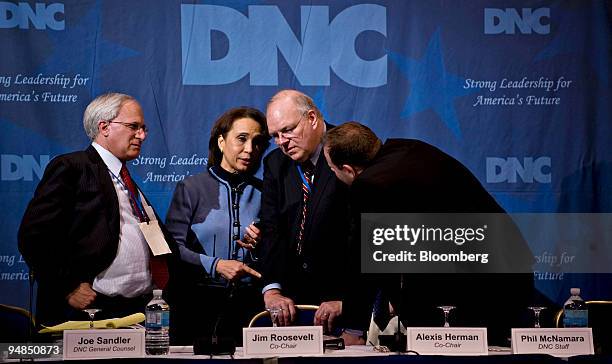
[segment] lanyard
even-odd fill
[[[145,219],[147,223],[151,220],[150,219],[147,214],[143,207],[141,200],[139,196],[135,196],[125,184],[120,177],[116,176],[109,168],[108,170],[114,179],[118,181],[125,189],[127,191],[128,197],[129,198],[134,202],[136,207],[138,208],[141,213],[141,214]]]

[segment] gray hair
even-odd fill
[[[135,100],[132,96],[120,93],[106,93],[95,98],[87,107],[83,116],[83,126],[88,137],[93,141],[97,136],[99,131],[98,126],[99,121],[109,121],[116,118],[123,104],[128,101]]]

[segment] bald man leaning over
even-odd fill
[[[344,257],[346,253],[348,228],[347,187],[333,175],[324,157],[321,144],[324,133],[332,127],[324,121],[321,113],[310,97],[296,90],[284,90],[272,97],[268,104],[267,117],[268,128],[278,147],[264,159],[264,186],[262,196],[261,214],[263,258],[262,271],[265,286],[263,290],[266,308],[280,308],[279,325],[289,325],[296,317],[295,304],[312,304],[321,306],[315,315],[315,324],[323,325],[330,332],[341,313],[344,283],[340,278],[345,272]]]

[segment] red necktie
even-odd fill
[[[301,183],[303,194],[303,201],[302,214],[299,227],[297,246],[297,255],[300,256],[302,255],[303,240],[304,240],[305,225],[308,211],[308,204],[309,196],[311,191],[314,172],[314,166],[310,160],[308,160],[301,164],[302,178],[302,183]]]
[[[138,204],[136,199],[140,198],[139,197],[137,190],[133,181],[126,167],[125,163],[123,163],[120,172],[121,179],[122,179],[126,188],[128,189],[129,195],[130,204],[133,210],[134,215],[138,218],[140,222],[144,222],[146,220]]]
[[[140,222],[145,222],[149,220],[143,213],[138,204],[136,199],[139,199],[139,195],[134,183],[126,167],[124,162],[120,171],[120,175],[127,190],[128,188],[130,204],[136,217],[138,218]],[[153,281],[157,288],[164,289],[168,281],[169,274],[166,260],[164,256],[155,256],[151,255],[150,262],[150,267]]]

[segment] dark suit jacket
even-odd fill
[[[504,344],[510,327],[517,324],[516,318],[525,312],[532,295],[533,284],[531,274],[420,274],[404,274],[404,290],[400,291],[400,274],[375,274],[360,278],[365,280],[356,285],[343,307],[348,327],[367,328],[372,310],[372,303],[377,290],[382,288],[388,298],[399,308],[402,319],[407,326],[442,326],[443,314],[436,306],[452,304],[458,307],[451,315],[453,326],[488,326],[490,343]],[[432,213],[505,213],[502,209],[471,172],[458,161],[436,148],[419,140],[389,139],[383,146],[374,159],[355,180],[351,187],[350,198],[355,224],[359,226],[360,212]],[[351,252],[359,252],[360,242],[359,229],[351,241]],[[359,255],[350,258],[356,264],[352,268],[353,276],[359,277]],[[524,248],[524,242],[519,234],[514,244]]]
[[[115,257],[118,246],[120,225],[118,198],[106,165],[94,148],[90,145],[86,150],[62,155],[52,160],[48,165],[22,220],[18,235],[19,249],[36,278],[38,283],[37,302],[37,315],[39,323],[63,321],[67,303],[65,297],[83,282],[92,282],[97,275],[109,267]],[[176,252],[174,241],[162,225],[166,239],[172,251]],[[169,259],[170,267],[174,264],[173,259]]]
[[[322,151],[316,165],[313,191],[310,197],[303,246],[303,257],[298,257],[296,253],[296,244],[302,212],[303,196],[297,163],[282,153],[281,149],[275,149],[264,160],[264,183],[261,208],[262,244],[262,271],[264,285],[276,282],[282,285],[283,294],[293,299],[298,304],[319,304],[323,301],[342,299],[344,283],[339,279],[345,270],[348,226],[348,188],[337,179],[327,164]]]

